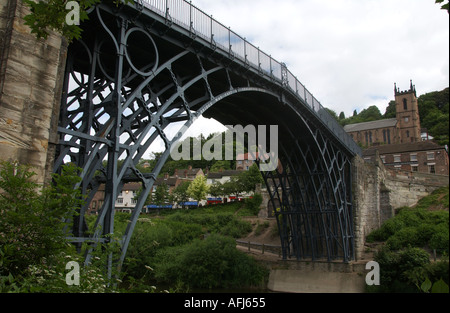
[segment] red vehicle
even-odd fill
[[[207,205],[209,205],[222,204],[223,202],[222,198],[208,198],[207,201]]]

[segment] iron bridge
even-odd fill
[[[351,158],[362,151],[324,108],[288,69],[285,64],[277,61],[240,36],[185,0],[135,0],[133,4],[116,6],[105,2],[90,9],[88,21],[83,24],[82,39],[69,45],[58,130],[59,140],[53,170],[58,173],[66,162],[73,162],[82,169],[79,187],[87,197],[87,203],[73,220],[73,228],[69,238],[79,247],[84,241],[94,245],[110,241],[114,230],[114,214],[115,202],[125,183],[133,181],[142,183],[143,188],[122,239],[120,256],[110,256],[109,265],[115,262],[122,265],[134,229],[145,201],[172,148],[193,122],[201,115],[215,119],[225,125],[279,125],[279,165],[276,170],[262,173],[267,186],[278,223],[283,258],[341,260],[348,262],[354,258],[354,240],[351,183]],[[164,142],[165,150],[150,174],[143,174],[136,166],[149,147],[158,138]],[[89,204],[103,182],[105,186],[105,197],[94,227],[88,234],[85,219]],[[176,136],[169,136],[166,129],[169,125],[180,128]],[[86,264],[90,263],[90,253],[86,253]],[[118,161],[124,160],[119,168]]]

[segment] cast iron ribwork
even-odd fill
[[[114,213],[115,203],[126,182],[141,182],[142,188],[128,225],[121,239],[121,255],[109,257],[109,269],[114,261],[122,264],[135,226],[145,201],[161,169],[178,140],[200,115],[213,117],[226,125],[279,125],[280,164],[276,171],[263,174],[271,194],[271,201],[276,210],[284,257],[342,259],[348,262],[353,256],[352,206],[349,159],[361,151],[317,101],[289,71],[285,64],[276,61],[184,0],[156,1],[146,0],[118,7],[100,3],[91,11],[89,21],[83,25],[83,39],[71,44],[68,53],[64,92],[62,97],[58,130],[60,139],[53,171],[58,172],[65,163],[72,162],[82,168],[80,188],[87,197],[86,204],[74,218],[70,238],[79,248],[84,241],[91,245],[110,242],[114,231]],[[151,173],[143,174],[136,166],[151,145],[158,139],[163,141],[165,149]],[[88,231],[85,221],[88,205],[103,183],[105,187],[104,198],[94,228]],[[90,261],[89,249],[86,254],[86,264]]]

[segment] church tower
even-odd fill
[[[410,85],[410,89],[405,91],[400,91],[400,90],[395,83],[395,90],[396,118],[398,122],[399,135],[400,143],[408,143],[417,142],[421,141],[421,130],[417,96],[416,95],[415,85],[413,85],[411,79]]]

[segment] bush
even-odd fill
[[[161,281],[168,283],[181,283],[192,288],[222,288],[252,286],[259,286],[264,283],[269,272],[252,259],[236,249],[235,242],[232,238],[214,234],[203,240],[194,240],[191,244],[180,247],[174,247],[165,249],[159,252],[155,259],[156,263],[154,267],[155,277]]]
[[[386,243],[392,250],[398,250],[409,245],[416,247],[416,246],[420,246],[421,243],[418,230],[416,227],[407,227],[403,228],[398,231],[387,240]]]
[[[261,194],[256,194],[251,198],[249,198],[245,199],[245,203],[244,208],[245,212],[249,212],[250,215],[255,215],[255,216],[259,214],[261,204],[263,200]]]
[[[384,246],[375,256],[375,260],[380,264],[380,286],[372,286],[368,287],[368,291],[383,292],[418,292],[417,282],[427,275],[427,271],[426,270],[430,264],[428,253],[422,249],[418,248],[410,247],[400,251],[393,251],[388,246]]]
[[[80,190],[73,188],[80,179],[77,174],[79,169],[71,165],[63,167],[61,175],[53,174],[53,184],[43,188],[32,181],[35,174],[30,167],[5,162],[0,165],[0,292],[65,292],[106,292],[112,289],[112,284],[105,279],[104,272],[105,259],[96,258],[89,267],[80,268],[80,286],[68,286],[65,279],[66,262],[73,261],[83,264],[81,257],[76,253],[73,245],[67,243],[63,229],[66,225],[64,221],[74,215],[83,202]]]
[[[429,241],[429,245],[431,249],[435,249],[439,252],[442,253],[446,252],[448,256],[449,248],[449,230],[448,225],[444,224],[440,224],[435,227],[435,231],[432,235]]]
[[[151,264],[153,258],[157,251],[172,244],[173,234],[171,229],[166,225],[160,223],[156,224],[145,223],[137,223],[128,249],[126,259],[124,263],[124,269],[128,275],[137,278],[143,277],[147,272],[145,266]]]
[[[65,219],[75,214],[75,209],[82,204],[80,191],[72,188],[79,180],[76,167],[65,167],[62,175],[54,175],[55,184],[43,189],[31,180],[36,175],[29,167],[3,162],[0,166],[0,215],[0,232],[1,262],[0,275],[19,275],[25,272],[30,264],[41,264],[43,258],[46,258],[46,264],[57,262],[53,256],[57,255],[67,247],[63,230]]]
[[[403,221],[395,217],[386,221],[379,229],[375,230],[372,232],[367,236],[367,240],[368,242],[379,241],[384,241],[388,240],[388,238],[395,234],[398,230],[404,227],[405,225]]]
[[[417,209],[402,208],[395,217],[388,220],[378,229],[367,235],[367,242],[381,241],[385,241],[390,245],[391,249],[397,250],[410,245],[416,247],[424,247],[428,245],[430,248],[437,249],[444,251],[448,251],[449,211],[427,211],[421,208]]]

